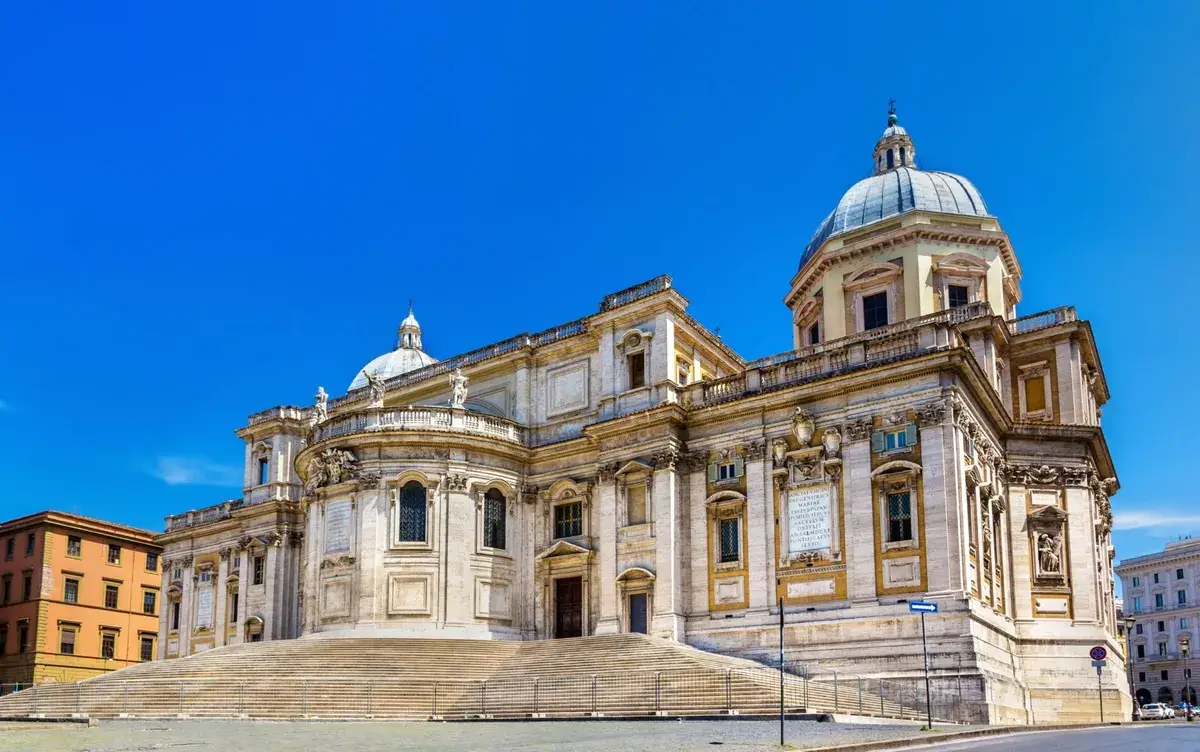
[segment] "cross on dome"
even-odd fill
[[[894,99],[889,99],[887,127],[875,146],[874,153],[874,174],[879,175],[898,168],[905,167],[915,168],[915,145],[905,129],[898,124]]]

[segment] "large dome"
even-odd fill
[[[349,386],[348,392],[367,386],[367,374],[376,370],[384,381],[394,377],[436,363],[435,359],[422,350],[421,331],[410,304],[408,315],[401,324],[396,349],[375,358],[360,370]]]
[[[946,172],[919,170],[915,164],[915,148],[905,129],[897,124],[892,111],[887,128],[875,147],[875,174],[855,184],[842,197],[835,208],[824,220],[808,242],[800,263],[802,268],[827,240],[838,235],[914,210],[983,217],[989,215],[982,197],[973,184],[964,177]]]

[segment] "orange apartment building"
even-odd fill
[[[10,692],[13,684],[73,682],[135,663],[154,659],[161,602],[160,546],[155,544],[153,532],[62,512],[47,511],[0,523],[0,691]]]

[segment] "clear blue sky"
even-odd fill
[[[411,296],[432,355],[443,358],[524,331],[534,331],[592,312],[602,294],[666,271],[692,302],[692,313],[749,358],[790,348],[788,313],[781,302],[805,241],[846,188],[870,170],[870,152],[893,96],[925,167],[961,172],[975,182],[1013,240],[1025,272],[1023,313],[1071,303],[1094,324],[1112,393],[1103,419],[1124,487],[1116,498],[1119,557],[1150,551],[1175,535],[1200,532],[1200,510],[1193,477],[1196,426],[1195,247],[1200,13],[1194,3],[930,4],[703,3],[406,3],[73,4],[70,9],[11,2],[0,9],[0,450],[4,469],[0,519],[52,506],[157,529],[165,515],[239,496],[242,444],[232,433],[251,412],[282,403],[308,404],[318,383],[337,396],[366,361],[389,348]]]

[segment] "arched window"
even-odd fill
[[[1196,705],[1197,694],[1195,686],[1188,685],[1181,689],[1181,701],[1185,701],[1192,705]]]
[[[484,494],[483,505],[483,545],[488,548],[501,549],[506,549],[506,500],[502,492],[494,488],[489,490]]]
[[[1169,704],[1173,702],[1173,693],[1169,687],[1163,686],[1158,691],[1157,702]]]
[[[894,154],[893,150],[889,149],[886,153],[886,158],[887,168],[890,169],[894,167]]]
[[[906,158],[906,147],[901,146],[899,150],[900,160],[900,165],[907,165]]]
[[[425,542],[427,526],[426,518],[427,510],[427,495],[425,487],[419,481],[413,480],[405,484],[400,491],[398,518],[398,538],[400,542]]]
[[[1152,696],[1148,689],[1141,688],[1137,690],[1136,696],[1138,704],[1144,706],[1152,702]]]

